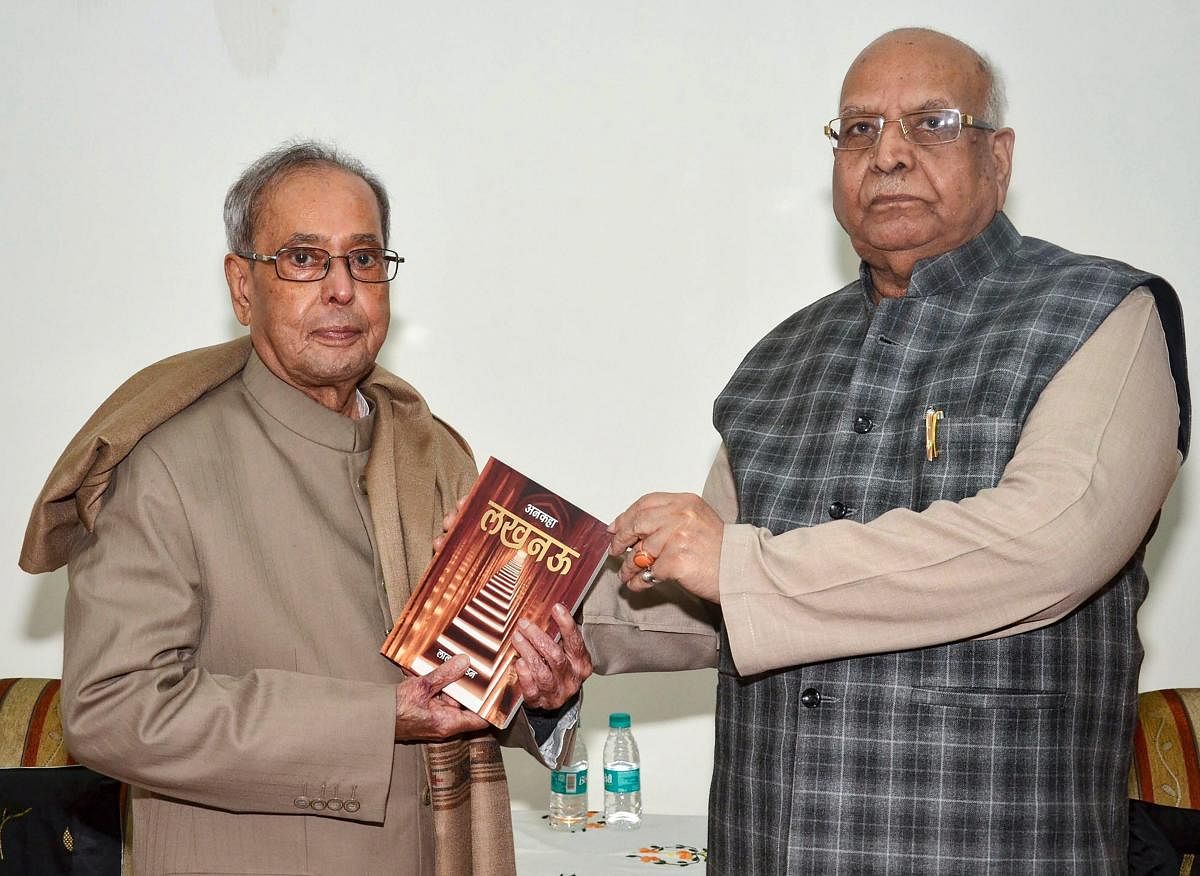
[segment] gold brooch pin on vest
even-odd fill
[[[925,431],[926,457],[929,462],[939,458],[938,439],[937,441],[938,422],[944,418],[944,411],[928,407],[925,413]]]

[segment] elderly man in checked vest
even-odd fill
[[[751,350],[715,403],[714,421],[724,441],[702,496],[654,493],[639,499],[614,522],[613,553],[626,555],[620,575],[634,593],[609,581],[587,602],[585,635],[601,672],[718,665],[715,766],[711,789],[710,872],[737,874],[1125,873],[1126,777],[1141,655],[1135,616],[1147,589],[1142,553],[1187,447],[1190,415],[1179,304],[1171,286],[1153,274],[1021,236],[1003,213],[1015,133],[1002,125],[1002,93],[988,63],[968,45],[928,30],[900,30],[877,39],[851,64],[828,135],[833,145],[833,210],[862,260],[859,279],[786,319]]]

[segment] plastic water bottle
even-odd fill
[[[605,743],[603,760],[604,772],[604,807],[605,821],[610,829],[632,830],[640,827],[642,806],[640,787],[640,758],[637,745],[631,730],[631,719],[629,713],[612,713],[609,717],[609,732]]]
[[[587,821],[588,805],[588,756],[581,727],[576,727],[573,748],[563,769],[551,771],[551,790],[549,810],[549,824],[552,829],[562,831],[573,831],[583,829]]]

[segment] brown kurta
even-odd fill
[[[396,668],[378,654],[379,643],[428,557],[443,514],[474,478],[474,464],[455,434],[430,416],[419,395],[379,369],[361,387],[377,406],[370,418],[356,422],[330,412],[279,380],[252,356],[244,369],[144,437],[112,473],[105,457],[114,441],[80,435],[100,452],[74,454],[90,461],[88,482],[112,476],[99,514],[93,499],[78,510],[94,530],[75,529],[68,596],[63,711],[70,748],[84,763],[134,784],[134,855],[138,873],[430,873],[439,872],[512,872],[511,841],[503,776],[492,742],[429,747],[435,785],[430,795],[421,746],[393,743]],[[54,503],[58,467],[31,524],[23,564],[56,560],[54,532],[35,521],[64,517],[71,501]],[[101,435],[130,434],[124,425],[146,399],[139,393],[110,416]],[[249,350],[237,343],[217,349],[222,369]],[[211,382],[221,369],[204,368],[184,374],[179,383]],[[340,799],[341,809],[315,811],[297,798]],[[175,380],[180,366],[171,366],[160,379]]]

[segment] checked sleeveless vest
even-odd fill
[[[722,874],[856,874],[1013,873],[1095,874],[1125,872],[1126,775],[1141,653],[1135,615],[1148,587],[1139,552],[1100,594],[1058,624],[1016,636],[824,662],[741,678],[723,642],[718,686],[716,760],[710,800],[710,870]],[[714,420],[728,450],[739,495],[739,520],[779,533],[841,517],[864,523],[897,506],[920,511],[936,500],[958,500],[997,485],[1041,390],[1126,295],[1140,284],[1153,290],[1168,339],[1181,405],[1180,448],[1186,451],[1189,417],[1179,304],[1166,281],[1119,263],[1075,254],[1020,234],[1001,213],[980,236],[956,250],[918,264],[905,298],[870,302],[869,275],[796,313],[754,346],[716,402]],[[937,461],[926,461],[925,415],[929,408],[943,411]]]

